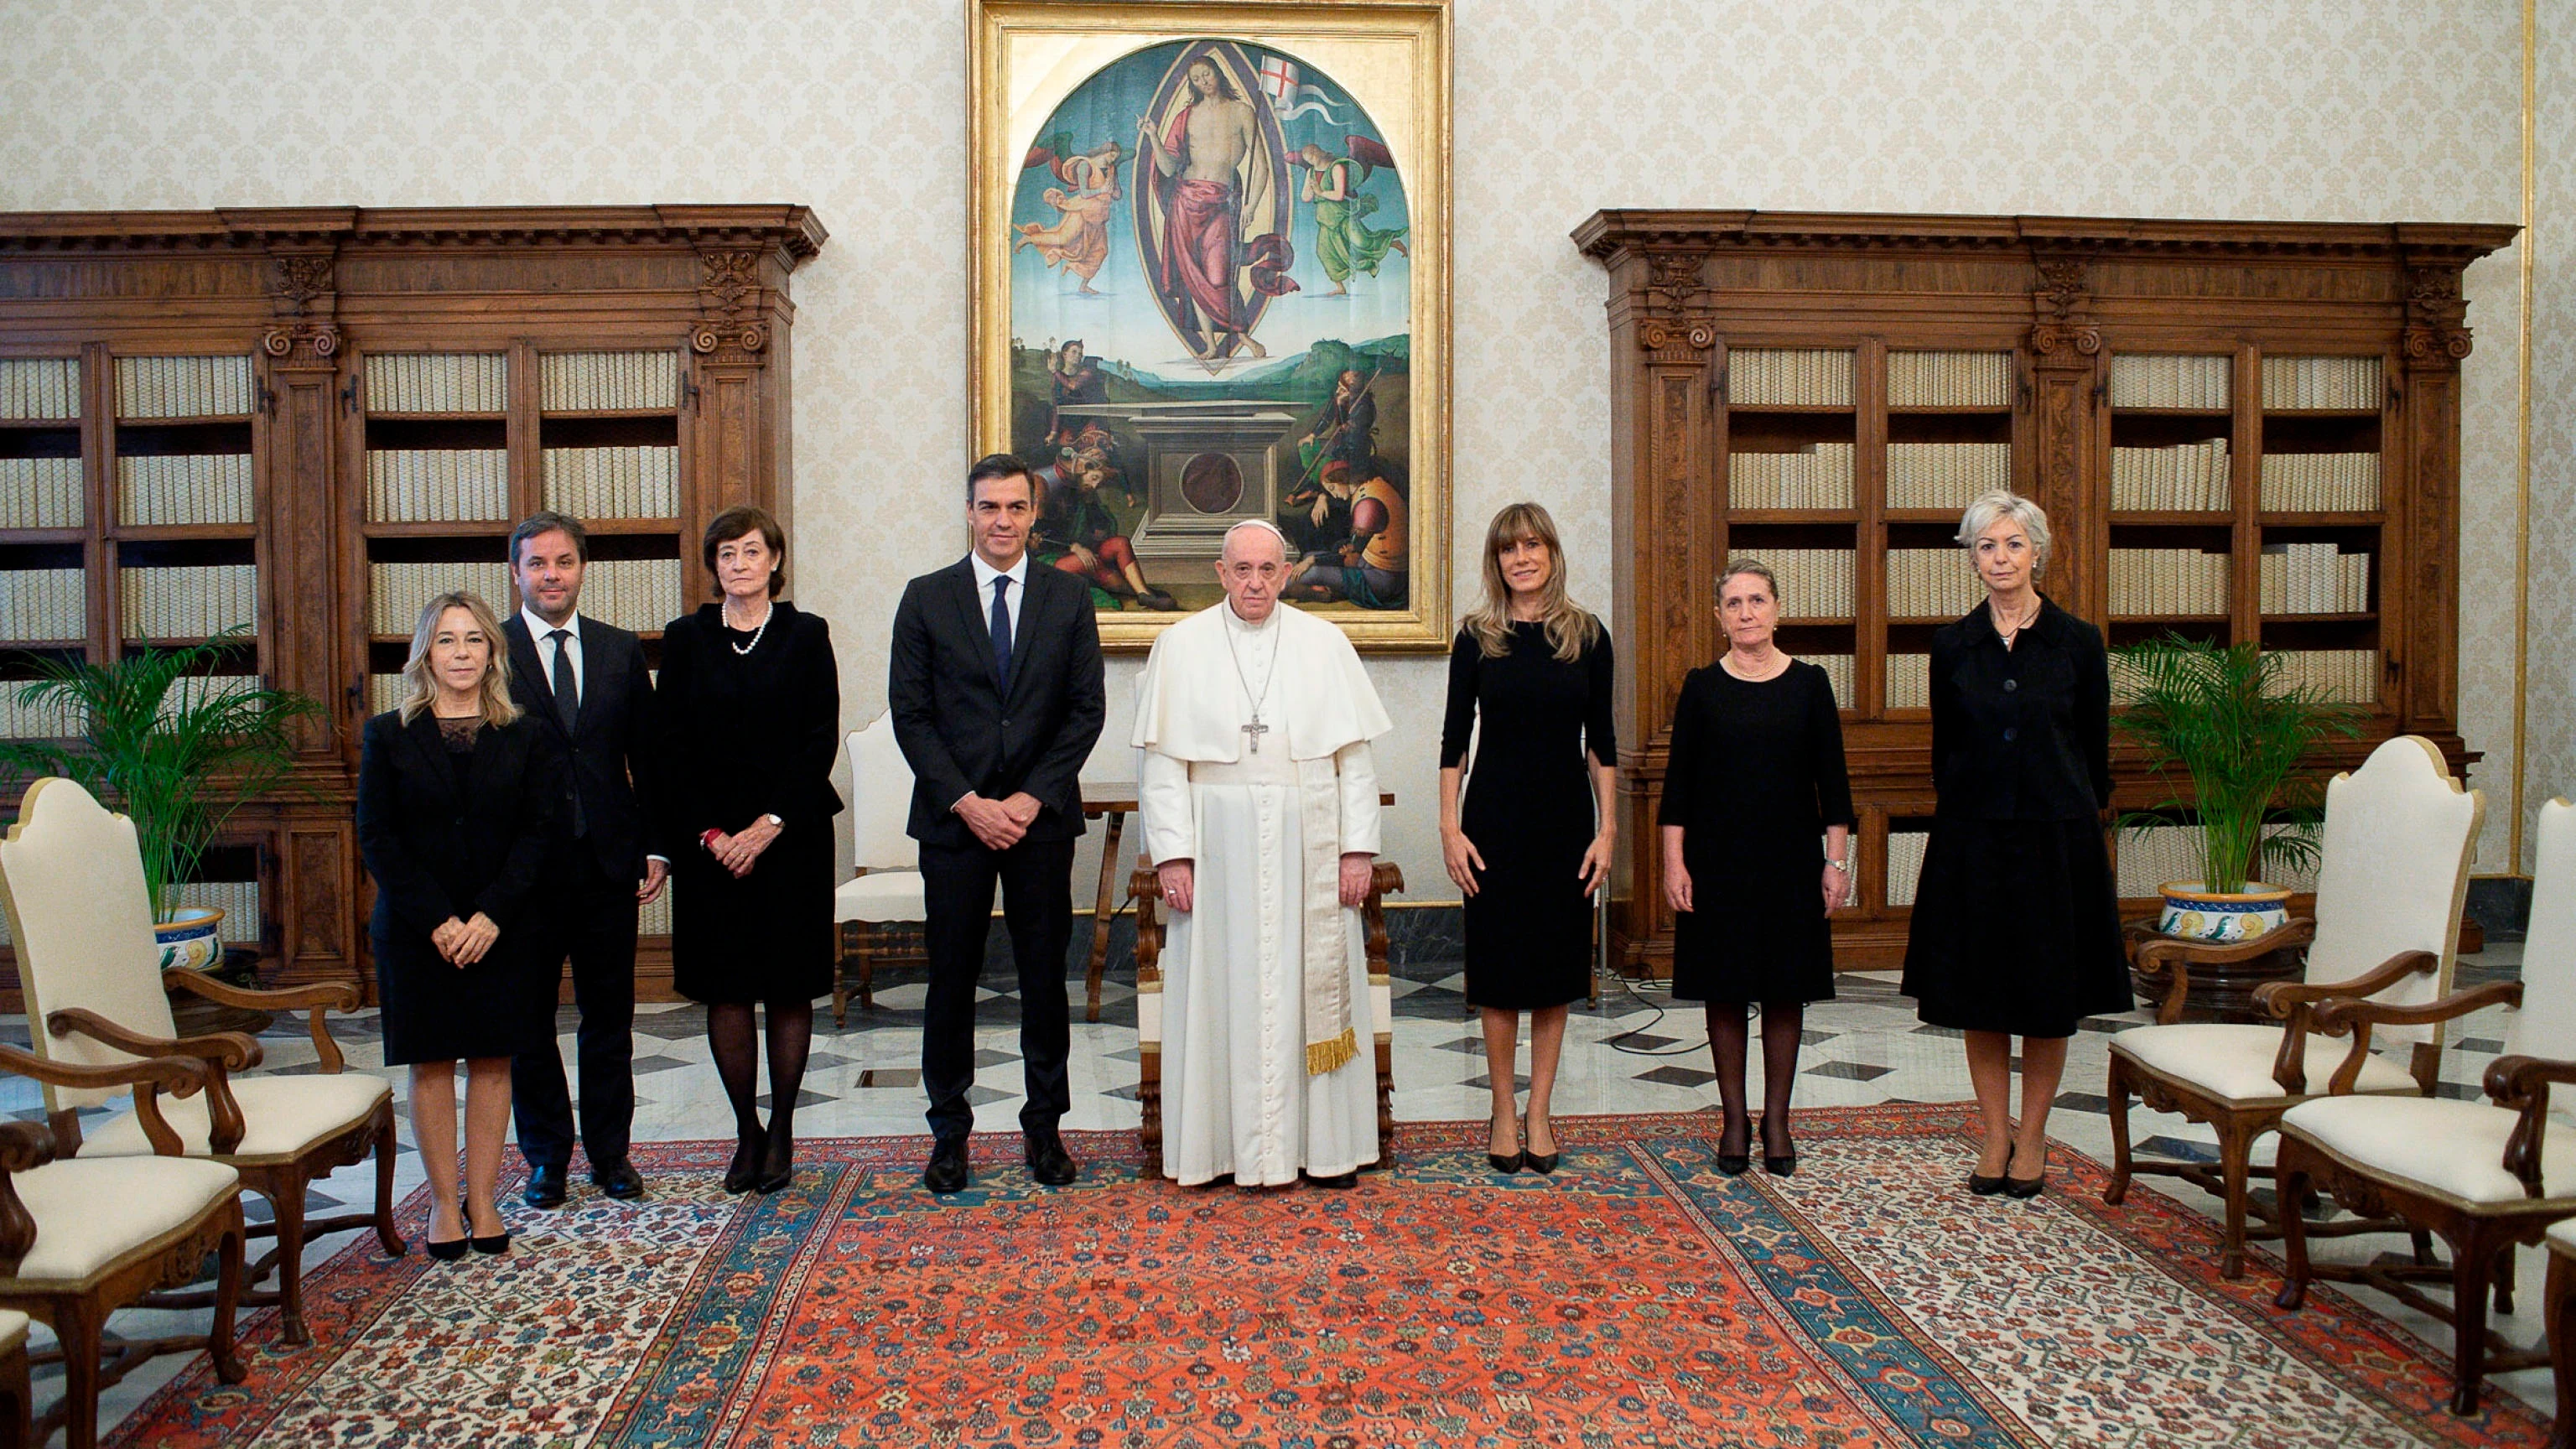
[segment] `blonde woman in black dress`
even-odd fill
[[[1850,830],[1855,822],[1836,701],[1824,669],[1780,652],[1774,638],[1782,603],[1772,569],[1741,557],[1728,563],[1718,582],[1718,613],[1729,647],[1718,662],[1687,675],[1676,704],[1660,811],[1666,899],[1676,913],[1672,997],[1704,1002],[1723,1114],[1718,1166],[1731,1176],[1749,1169],[1751,1132],[1745,1097],[1750,1008],[1760,1006],[1765,1074],[1761,1146],[1766,1172],[1788,1176],[1797,1161],[1788,1118],[1806,1003],[1833,998],[1831,942],[1826,918],[1848,895]]]
[[[1502,509],[1489,527],[1484,554],[1485,600],[1467,615],[1453,648],[1441,754],[1440,825],[1445,867],[1464,897],[1467,997],[1481,1011],[1492,1096],[1489,1160],[1496,1170],[1553,1172],[1561,1155],[1549,1113],[1568,1007],[1590,989],[1592,899],[1611,864],[1615,831],[1616,740],[1612,720],[1613,655],[1606,629],[1567,598],[1563,553],[1550,515],[1534,502]],[[1516,1041],[1522,1012],[1529,1014],[1532,1053],[1525,1129],[1514,1107]],[[1476,742],[1472,781],[1466,768],[1471,731]]]

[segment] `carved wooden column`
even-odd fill
[[[694,362],[691,375],[688,479],[695,501],[683,503],[687,516],[710,517],[726,508],[746,503],[767,507],[788,526],[786,488],[772,492],[765,480],[786,478],[788,440],[771,381],[771,364],[783,350],[787,329],[772,314],[788,307],[783,292],[786,270],[776,257],[756,247],[701,250],[700,319],[691,329],[689,343]],[[683,539],[681,552],[688,598],[704,597],[710,587],[694,539]]]
[[[2381,562],[2383,592],[2390,574],[2410,579],[2415,603],[2398,619],[2382,613],[2383,666],[2394,675],[2396,709],[2408,730],[2446,734],[2456,731],[2458,490],[2408,487],[2415,478],[2441,478],[2456,475],[2460,412],[2460,364],[2473,350],[2460,283],[2466,259],[2451,255],[2409,253],[2399,396],[2402,440],[2385,455],[2405,469],[2405,480],[2383,480],[2382,498],[2406,510],[2386,535],[2403,556]]]
[[[336,566],[340,547],[335,506],[341,362],[336,289],[337,235],[304,239],[271,238],[273,322],[260,341],[267,376],[262,411],[267,443],[258,499],[263,646],[272,687],[306,695],[335,713],[340,696],[360,691],[363,661],[345,657]],[[289,981],[363,978],[357,958],[355,839],[346,809],[317,802],[285,807],[274,837],[277,922]],[[344,745],[321,720],[300,730],[297,769],[318,790],[345,793]]]
[[[2089,267],[2081,258],[2033,254],[2039,282],[2032,294],[2034,323],[2028,342],[2032,375],[2035,472],[2031,484],[2035,500],[2048,513],[2055,539],[2040,586],[2063,607],[2091,619],[2107,619],[2107,585],[2089,565],[2104,556],[2108,540],[2107,511],[2090,503],[2087,480],[2104,471],[2096,463],[2095,411],[2102,334],[2091,310]]]

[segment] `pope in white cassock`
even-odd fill
[[[1294,1183],[1301,1171],[1323,1186],[1346,1187],[1377,1157],[1374,1059],[1361,906],[1367,897],[1379,838],[1379,792],[1369,741],[1392,727],[1350,643],[1337,627],[1277,602],[1288,571],[1283,536],[1257,520],[1228,531],[1217,570],[1228,600],[1174,624],[1158,638],[1139,681],[1133,743],[1140,751],[1140,818],[1172,918],[1164,953],[1163,1172],[1185,1186],[1229,1174],[1242,1187]]]

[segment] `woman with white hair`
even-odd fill
[[[2031,500],[1997,490],[1969,505],[1957,536],[1988,595],[1983,603],[1934,635],[1929,663],[1936,812],[1913,907],[1903,983],[1925,1024],[1961,1030],[1984,1131],[1979,1158],[1967,1181],[1972,1194],[2035,1198],[2045,1186],[2047,1115],[2062,1073],[2068,1040],[2083,1017],[2125,1011],[2132,1005],[2118,934],[2116,899],[2101,822],[2109,804],[2107,655],[2101,631],[2050,602],[2036,587],[2051,544],[2047,515]],[[2011,1042],[2022,1036],[2022,1114],[2010,1115]]]

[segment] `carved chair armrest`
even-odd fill
[[[1370,890],[1363,904],[1364,946],[1367,969],[1372,978],[1389,974],[1388,934],[1385,925],[1383,896],[1404,890],[1404,880],[1400,866],[1390,862],[1378,862],[1373,866]]]
[[[1163,896],[1159,871],[1149,866],[1140,866],[1131,873],[1128,896],[1133,904],[1137,936],[1136,953],[1139,989],[1150,983],[1159,986],[1159,952],[1163,940],[1158,908]]]
[[[265,1051],[255,1039],[240,1032],[223,1032],[185,1038],[158,1038],[137,1033],[83,1008],[65,1008],[49,1014],[46,1020],[50,1034],[59,1039],[78,1033],[118,1050],[141,1056],[179,1055],[201,1058],[226,1071],[245,1070],[261,1064]]]
[[[17,1194],[9,1175],[27,1171],[54,1160],[57,1150],[51,1131],[43,1123],[13,1122],[0,1126],[0,1273],[14,1275],[35,1241],[36,1229],[32,1216]]]
[[[2329,1037],[2352,1033],[2355,1043],[2328,1081],[2330,1095],[2349,1095],[2371,1048],[2371,1028],[2378,1025],[2424,1025],[2453,1020],[2494,1004],[2521,1005],[2524,987],[2520,982],[2492,982],[2427,1003],[2409,1006],[2358,998],[2334,997],[2315,1004],[2310,1011],[2313,1029]]]
[[[164,988],[179,989],[228,1007],[268,1011],[307,1011],[308,1032],[315,1045],[321,1072],[335,1075],[345,1068],[345,1057],[328,1030],[326,1011],[354,1011],[360,1002],[357,988],[347,983],[317,983],[294,987],[266,989],[244,988],[217,981],[201,972],[173,968],[163,971]]]
[[[207,1087],[210,1071],[218,1070],[199,1058],[176,1056],[154,1056],[106,1065],[79,1065],[53,1061],[16,1046],[0,1043],[0,1068],[49,1085],[88,1089],[130,1088],[143,1131],[158,1156],[181,1156],[182,1141],[160,1113],[158,1098],[162,1089],[181,1099]]]
[[[48,1014],[46,1027],[55,1038],[84,1035],[114,1049],[146,1058],[168,1056],[195,1058],[205,1063],[209,1113],[209,1149],[217,1155],[236,1150],[246,1131],[246,1120],[229,1085],[229,1071],[258,1065],[265,1053],[256,1041],[245,1034],[230,1032],[180,1039],[155,1038],[137,1033],[84,1009],[67,1008]]]
[[[2203,942],[2150,934],[2138,942],[2133,961],[2140,974],[2150,979],[2167,978],[2157,1013],[2158,1024],[2172,1025],[2180,1021],[2188,994],[2190,965],[2196,963],[2212,966],[2231,964],[2302,946],[2313,940],[2315,924],[2312,918],[2299,917],[2287,921],[2280,929],[2250,940],[2232,943]]]
[[[2336,983],[2272,982],[2256,988],[2254,999],[2266,1012],[2284,1021],[2284,1035],[2272,1072],[2273,1079],[2287,1094],[2304,1095],[2306,1091],[2305,1051],[2314,1004],[2338,997],[2365,997],[2414,975],[2434,971],[2440,960],[2433,952],[2402,951],[2361,976]]]
[[[2576,1084],[2576,1061],[2513,1055],[2499,1058],[2490,1064],[2482,1080],[2485,1093],[2500,1106],[2519,1112],[2518,1119],[2507,1140],[2502,1160],[2503,1168],[2523,1184],[2527,1198],[2543,1197],[2542,1154],[2552,1084]]]

